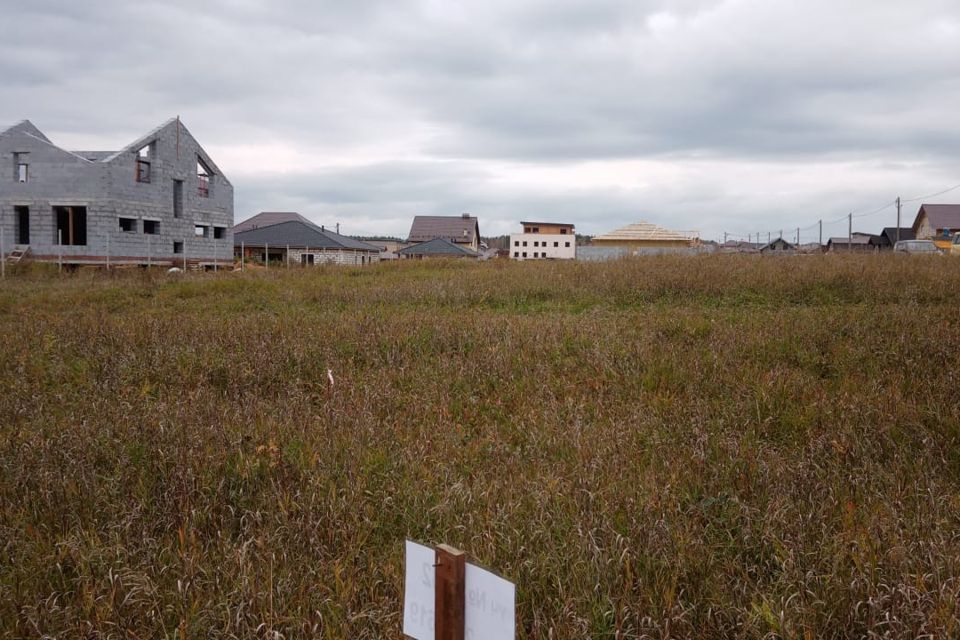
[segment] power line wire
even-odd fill
[[[864,213],[854,213],[847,214],[832,220],[822,220],[804,227],[799,228],[800,233],[817,227],[837,224],[852,219],[861,219],[877,215],[886,210],[896,205],[898,201],[894,200],[886,203],[880,207],[871,211]],[[960,183],[947,189],[934,193],[907,199],[900,199],[900,205],[908,203],[935,197],[949,193],[960,188]],[[749,238],[753,236],[752,232],[748,234],[728,232],[723,233],[732,239],[748,237]],[[775,233],[779,236],[779,232],[768,232],[772,237]],[[793,227],[792,231],[798,230],[798,227]],[[757,232],[758,242],[761,234]]]
[[[857,214],[853,214],[854,219],[869,217],[875,215],[884,211],[887,209],[896,205],[896,200],[890,202],[875,210],[868,213]]]
[[[902,200],[902,203],[913,202],[929,198],[940,196],[960,188],[960,184],[958,184],[945,190],[935,193]]]

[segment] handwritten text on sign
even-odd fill
[[[465,574],[465,640],[512,640],[515,636],[515,585],[486,570],[467,563]],[[407,540],[403,633],[417,640],[434,640],[435,574],[435,550]]]

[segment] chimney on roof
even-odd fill
[[[464,219],[468,219],[471,217],[469,213],[462,213],[462,218]]]
[[[321,230],[324,231],[325,231],[325,229],[324,225],[321,225]]]
[[[339,234],[340,226],[339,222],[337,223],[336,224],[336,233]]]

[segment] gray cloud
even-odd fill
[[[642,217],[673,227],[705,231],[780,229],[960,182],[960,132],[955,125],[960,89],[954,68],[960,57],[960,5],[946,0],[828,2],[824,0],[557,0],[462,2],[383,0],[336,2],[226,0],[125,3],[115,0],[36,0],[5,7],[0,34],[0,123],[30,118],[56,140],[82,147],[117,148],[172,115],[179,114],[235,182],[238,220],[260,209],[298,209],[319,220],[338,221],[361,232],[403,234],[413,213],[477,212],[489,231],[508,231],[523,217],[559,217],[595,233]],[[861,224],[891,224],[878,216]]]

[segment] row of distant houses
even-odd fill
[[[873,234],[858,232],[854,232],[849,236],[829,238],[827,243],[822,245],[818,242],[799,244],[789,241],[782,237],[777,237],[765,243],[740,241],[728,241],[719,246],[722,251],[729,252],[783,253],[788,252],[813,253],[839,251],[856,251],[861,252],[884,251],[890,251],[898,241],[915,239],[915,234],[911,228],[899,228],[899,235],[896,226],[882,229],[881,234]]]
[[[912,227],[884,227],[879,234],[860,232],[852,232],[847,236],[831,237],[824,246],[817,242],[798,245],[778,236],[765,243],[755,242],[729,241],[720,245],[720,249],[727,251],[771,253],[788,252],[803,252],[840,251],[869,252],[892,251],[897,242],[919,239],[931,240],[941,249],[949,249],[954,237],[960,230],[960,205],[948,204],[925,204],[920,207]]]
[[[507,249],[492,249],[481,239],[478,218],[466,213],[459,216],[415,216],[406,240],[400,241],[362,241],[346,237],[315,224],[295,212],[262,212],[233,227],[233,238],[237,255],[253,260],[305,265],[321,263],[359,265],[386,260],[445,258],[487,259],[495,257],[508,257],[519,261],[541,260],[601,259],[640,252],[671,252],[700,249],[701,244],[696,233],[671,231],[650,223],[640,222],[593,238],[589,246],[578,246],[575,225],[561,222],[522,221],[520,232],[510,235]]]
[[[717,250],[775,252],[821,249],[820,245],[797,247],[780,237],[765,243],[706,243],[695,232],[670,230],[648,222],[638,222],[595,237],[579,247],[574,223],[523,220],[517,233],[510,235],[507,247],[488,247],[481,237],[478,217],[466,213],[456,216],[415,216],[406,239],[377,241],[349,237],[294,212],[262,212],[234,226],[233,185],[178,118],[173,118],[116,151],[74,151],[58,146],[28,120],[0,130],[0,158],[6,158],[7,170],[0,169],[0,259],[18,261],[26,258],[72,265],[164,265],[203,268],[238,260],[303,266],[329,264],[364,266],[386,260],[413,260],[435,258],[484,259],[503,256],[516,260],[606,259],[627,255]],[[890,249],[898,239],[929,238],[944,247],[960,229],[960,205],[922,205],[912,228],[884,229],[879,235],[860,233],[827,241],[826,250],[872,251]]]
[[[234,250],[238,257],[267,263],[310,265],[329,264],[361,266],[389,259],[420,259],[438,257],[481,258],[486,247],[480,239],[478,219],[468,213],[457,216],[415,216],[407,241],[402,243],[391,241],[383,243],[355,239],[318,225],[295,212],[262,212],[233,227]]]

